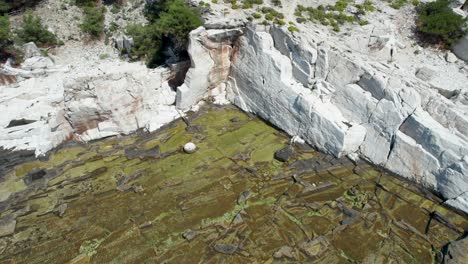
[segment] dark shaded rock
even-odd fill
[[[312,146],[307,143],[303,142],[305,143],[299,142],[294,142],[294,146],[296,146],[300,152],[305,152],[309,153],[317,151],[312,147]]]
[[[150,149],[145,151],[145,156],[155,157],[159,157],[161,152],[160,153],[160,148],[161,147],[157,146],[155,147],[154,147]]]
[[[318,165],[316,161],[316,159],[312,158],[313,159],[300,160],[296,161],[290,165],[291,167],[291,168],[295,169],[297,173],[314,172],[316,168]]]
[[[152,222],[150,221],[146,221],[148,222],[145,222],[140,225],[139,226],[140,230],[141,229],[147,228],[152,226]]]
[[[232,224],[235,225],[239,225],[243,223],[244,221],[242,215],[242,213],[240,212],[235,215],[233,221],[232,219]]]
[[[56,176],[57,174],[56,170],[34,169],[30,171],[29,171],[24,179],[23,179],[26,185],[27,184],[28,185],[39,181],[43,179],[50,179]]]
[[[233,158],[235,160],[246,161],[250,159],[250,157],[249,153],[238,153],[234,155]]]
[[[339,206],[342,211],[344,215],[343,219],[341,222],[342,225],[347,225],[351,224],[356,220],[360,213],[357,211],[353,209],[347,207],[342,204],[339,204]]]
[[[290,146],[288,146],[284,148],[275,152],[274,156],[275,158],[276,159],[282,162],[285,162],[291,159],[295,154],[294,148]]]
[[[198,232],[190,229],[188,230],[182,234],[182,237],[189,241],[192,241],[198,234]]]
[[[34,159],[35,155],[34,151],[29,151],[24,150],[18,151],[14,151],[6,150],[0,147],[0,182],[2,181],[4,176],[6,175],[9,170],[22,163],[30,161]]]
[[[446,246],[445,246],[443,251],[444,253],[443,259],[442,263],[447,264],[464,264],[468,263],[468,237],[463,238],[463,239],[451,242]]]
[[[314,193],[324,191],[337,185],[334,182],[330,181],[328,181],[317,185],[314,183],[315,184],[311,184],[303,180],[299,179],[297,181],[302,185],[305,187],[302,192],[301,195],[302,197],[302,195]]]
[[[229,120],[234,123],[237,122],[241,121],[242,120],[238,117],[234,117]]]
[[[463,231],[459,229],[454,225],[446,218],[443,215],[436,211],[435,211],[431,213],[431,217],[429,222],[433,220],[436,220],[447,227],[455,231],[456,232],[461,232]]]
[[[282,172],[278,174],[273,176],[272,179],[273,180],[289,179],[291,179],[291,176],[289,176],[286,174]]]
[[[124,151],[125,156],[129,159],[133,159],[139,157],[140,153],[140,151],[135,148],[128,148],[130,149],[125,149],[125,153]]]
[[[133,186],[128,185],[128,182],[134,180],[142,175],[146,171],[144,170],[140,170],[128,176],[122,176],[117,182],[117,190],[122,191],[126,191],[132,189],[137,192],[135,189],[133,189]]]
[[[45,170],[41,169],[39,170],[35,170],[29,173],[28,172],[28,177],[29,176],[31,181],[35,181],[41,179],[47,174]]]
[[[16,225],[16,221],[12,215],[7,215],[7,216],[0,218],[0,237],[2,237],[10,235],[14,233]]]
[[[319,256],[325,252],[329,246],[329,242],[324,236],[320,236],[315,239],[309,241],[305,241],[300,244],[299,247],[306,255],[310,257],[314,257]]]
[[[19,120],[11,120],[7,127],[6,128],[16,127],[17,126],[21,126],[33,123],[37,121],[38,120],[17,119]]]
[[[193,134],[196,133],[201,133],[203,132],[203,128],[201,126],[195,125],[190,125],[185,128],[186,132]]]
[[[288,246],[282,246],[280,249],[273,254],[273,257],[277,259],[283,258],[285,257],[290,259],[294,259],[294,251],[292,247]]]
[[[63,216],[68,207],[68,204],[66,203],[62,203],[64,204],[60,204],[55,210],[55,212],[59,217],[63,217]]]
[[[161,147],[157,146],[147,150],[141,150],[134,147],[126,149],[125,150],[125,155],[128,159],[141,158],[159,158],[161,155],[160,148]]]
[[[227,244],[216,244],[214,248],[217,252],[229,255],[231,255],[235,253],[237,251],[238,247],[237,245]]]
[[[251,191],[249,190],[245,190],[247,191],[243,191],[239,196],[237,200],[237,203],[240,204],[245,203],[248,198],[250,197],[251,193]]]

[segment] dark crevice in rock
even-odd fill
[[[27,125],[33,123],[37,121],[37,120],[20,119],[16,119],[18,120],[11,120],[7,127],[5,128],[9,128],[14,127]]]

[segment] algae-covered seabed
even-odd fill
[[[185,123],[180,120],[153,134],[143,134],[104,140],[84,146],[65,146],[53,152],[47,160],[31,162],[17,166],[5,176],[0,186],[1,216],[4,222],[16,218],[14,233],[0,237],[0,263],[269,263],[312,262],[335,263],[356,262],[379,263],[431,263],[445,244],[460,237],[468,227],[467,218],[445,208],[406,182],[381,172],[365,163],[354,164],[346,159],[337,159],[316,152],[306,147],[296,147],[297,156],[285,164],[273,159],[274,152],[288,145],[288,138],[270,126],[231,107],[220,107],[209,106],[191,117],[192,126],[187,130]],[[195,154],[184,154],[180,147],[189,140],[195,142],[199,149]]]

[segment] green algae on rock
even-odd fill
[[[248,263],[317,262],[328,263],[361,262],[374,263],[379,262],[431,263],[443,246],[461,236],[468,228],[468,218],[441,206],[437,201],[408,183],[361,162],[356,164],[345,158],[337,159],[303,147],[296,147],[294,157],[283,163],[274,159],[274,153],[288,145],[288,138],[270,126],[231,107],[209,106],[190,116],[191,124],[198,129],[186,129],[185,123],[179,120],[152,134],[143,133],[121,138],[112,138],[80,146],[65,146],[55,151],[45,160],[28,162],[14,167],[3,178],[0,188],[2,229],[9,228],[0,239],[0,263],[219,263]],[[182,146],[187,142],[194,142],[199,150],[192,154],[183,153]]]

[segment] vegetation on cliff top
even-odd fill
[[[166,57],[165,50],[170,50],[171,55],[177,56],[185,51],[188,44],[188,36],[190,31],[202,25],[200,17],[200,13],[198,9],[187,6],[183,0],[162,0],[158,2],[147,3],[145,9],[145,14],[150,23],[146,26],[133,24],[127,27],[126,33],[133,37],[135,44],[130,55],[136,58],[145,58],[147,63],[148,67],[155,67],[163,63]]]
[[[24,43],[33,42],[39,46],[49,46],[57,44],[57,40],[56,36],[45,27],[42,23],[41,19],[37,16],[36,16],[29,12],[23,18],[23,22],[21,28],[16,31],[16,34],[20,43]]]
[[[33,42],[40,47],[47,47],[55,45],[58,43],[56,36],[43,25],[41,19],[29,12],[24,15],[22,23],[20,28],[13,32],[11,31],[9,17],[8,15],[0,16],[0,61],[4,61],[9,57],[13,58],[17,61],[21,60],[21,52],[13,45],[15,44],[19,45],[30,42]]]
[[[25,8],[29,8],[33,7],[42,0],[0,0],[0,15],[4,15],[14,11],[19,10]]]
[[[419,7],[418,12],[417,28],[424,38],[424,39],[430,43],[443,43],[447,46],[449,46],[457,41],[465,35],[467,26],[466,24],[468,20],[453,12],[449,6],[450,0],[438,0],[436,1],[423,4]]]

